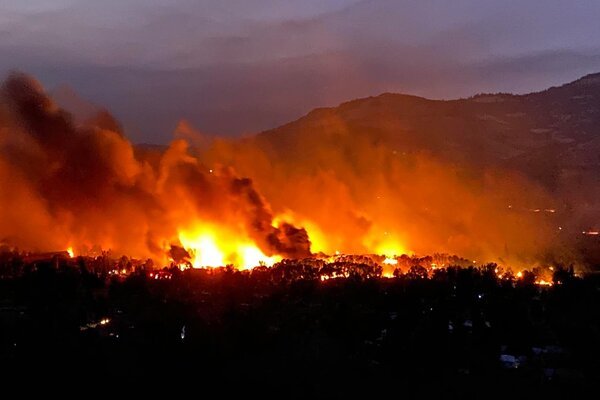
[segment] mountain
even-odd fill
[[[522,95],[500,94],[481,94],[465,99],[442,101],[400,94],[386,93],[378,96],[346,102],[337,107],[317,109],[299,120],[260,134],[255,138],[260,146],[272,150],[272,156],[293,157],[296,153],[304,158],[309,147],[329,145],[340,148],[353,143],[360,137],[367,138],[369,142],[383,144],[395,152],[408,153],[424,151],[452,163],[473,166],[496,166],[517,170],[550,189],[556,189],[574,176],[594,181],[600,172],[600,74],[593,74],[559,87],[553,87],[541,92]]]

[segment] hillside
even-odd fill
[[[298,153],[305,157],[304,146],[328,141],[333,146],[344,146],[344,137],[354,142],[358,136],[365,137],[372,143],[380,143],[399,153],[407,153],[425,151],[445,160],[462,165],[499,166],[518,170],[549,188],[555,189],[576,174],[592,180],[600,169],[600,74],[593,74],[566,85],[527,95],[485,94],[465,99],[446,101],[430,100],[413,96],[386,93],[378,96],[351,101],[334,108],[318,109],[298,120],[275,129],[259,134],[256,140],[264,147],[273,149],[273,155],[279,154],[286,158]]]

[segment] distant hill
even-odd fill
[[[317,109],[296,121],[258,135],[256,139],[263,147],[272,149],[274,156],[289,157],[306,157],[306,146],[323,145],[343,146],[344,140],[357,141],[357,136],[366,137],[373,143],[381,143],[398,152],[428,151],[435,156],[453,163],[475,166],[488,165],[516,169],[553,190],[566,184],[576,176],[596,185],[600,180],[600,74],[592,74],[565,85],[526,95],[496,94],[483,94],[464,99],[445,101],[432,100],[408,95],[387,93],[377,96],[346,102],[337,107]]]

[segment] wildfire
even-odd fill
[[[323,142],[308,143],[319,151],[301,152],[302,158],[273,146],[267,154],[257,138],[229,143],[218,141],[205,152],[196,153],[185,139],[175,139],[164,151],[141,151],[119,132],[93,125],[81,127],[63,114],[35,80],[19,74],[10,77],[0,91],[0,152],[9,156],[0,158],[0,181],[8,187],[0,193],[0,239],[9,238],[8,246],[43,252],[60,250],[60,257],[128,257],[152,261],[157,267],[199,268],[232,265],[241,269],[272,265],[283,258],[301,259],[336,254],[330,260],[346,255],[377,254],[385,276],[390,276],[404,261],[398,256],[437,251],[479,257],[485,254],[541,254],[536,243],[553,244],[557,224],[552,221],[552,234],[540,236],[539,218],[487,213],[498,204],[513,209],[529,210],[512,202],[513,195],[527,193],[526,186],[506,183],[503,177],[485,170],[483,186],[461,176],[470,176],[426,155],[417,154],[389,157],[389,149],[360,140],[364,135],[323,135]],[[530,211],[558,213],[542,195],[537,204],[521,198],[523,204],[547,205]],[[582,234],[596,236],[600,234],[593,226]],[[119,266],[114,274],[125,274]]]
[[[393,278],[394,276],[394,271],[386,270],[385,269],[382,273],[382,277],[387,278]]]
[[[383,255],[391,259],[396,256],[400,256],[406,254],[412,254],[412,252],[408,251],[401,241],[394,235],[387,232],[383,232],[384,238],[382,239],[373,239],[369,238],[365,243],[366,247],[370,249],[374,249],[375,254]]]
[[[219,267],[229,265],[233,265],[241,269],[250,269],[260,265],[271,266],[276,262],[281,260],[281,256],[266,256],[250,239],[244,238],[214,227],[203,226],[187,230],[182,230],[179,234],[179,239],[182,245],[189,253],[191,257],[191,263],[194,268]]]
[[[321,252],[327,254],[334,252],[340,254],[336,247],[341,244],[339,238],[335,238],[330,235],[328,235],[314,222],[306,218],[301,217],[289,210],[286,211],[275,216],[273,220],[273,225],[277,226],[282,222],[286,221],[302,227],[307,231],[311,242],[311,251],[315,253]]]

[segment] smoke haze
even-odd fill
[[[272,226],[273,217],[268,203],[254,188],[251,180],[239,177],[229,168],[209,170],[188,153],[186,141],[176,139],[165,152],[153,160],[137,159],[133,146],[116,128],[114,121],[104,112],[84,126],[75,126],[70,115],[56,106],[34,79],[21,74],[12,74],[3,85],[0,96],[0,184],[2,188],[0,214],[0,237],[6,244],[36,251],[60,250],[72,246],[80,253],[94,248],[111,249],[116,253],[139,257],[154,257],[164,261],[166,252],[172,244],[178,245],[178,231],[197,221],[203,224],[212,223],[224,226],[236,235],[252,239],[265,254],[292,257],[308,256],[310,244],[305,231],[283,222],[278,226]]]

